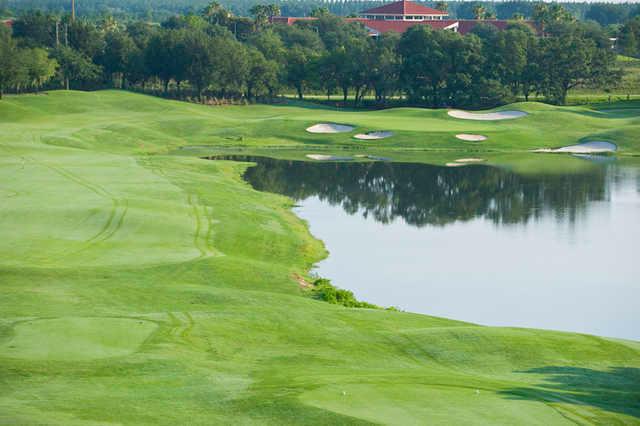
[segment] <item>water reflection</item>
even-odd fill
[[[637,261],[637,243],[640,239],[640,200],[639,185],[640,167],[620,166],[623,161],[579,163],[579,172],[556,174],[522,175],[503,169],[479,165],[451,168],[418,164],[386,163],[317,163],[273,160],[262,158],[234,157],[229,159],[252,161],[258,166],[247,169],[245,177],[256,189],[284,194],[299,201],[296,213],[309,223],[311,232],[325,243],[331,255],[316,266],[318,274],[355,293],[359,299],[383,306],[395,306],[408,311],[458,319],[482,324],[557,329],[640,340],[640,265]],[[559,162],[572,166],[571,159],[566,158]]]
[[[316,196],[332,205],[339,205],[350,214],[360,213],[365,217],[372,217],[378,222],[389,223],[398,218],[413,226],[444,225],[456,221],[466,221],[476,218],[486,218],[497,224],[524,223],[550,213],[573,222],[589,202],[608,199],[605,168],[595,167],[587,173],[564,175],[523,176],[498,168],[480,165],[452,168],[422,164],[378,162],[358,163],[317,163],[277,160],[255,157],[235,157],[226,159],[257,162],[257,166],[248,169],[244,177],[255,189],[283,194],[298,200]]]

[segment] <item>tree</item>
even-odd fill
[[[152,36],[144,52],[145,62],[146,68],[152,76],[156,77],[162,81],[164,88],[164,94],[168,95],[168,86],[172,79],[183,80],[181,72],[183,69],[179,63],[183,58],[180,48],[181,39],[183,32],[176,30],[163,30]]]
[[[33,48],[29,49],[24,49],[22,54],[25,70],[26,84],[31,87],[34,87],[37,91],[49,80],[54,77],[58,68],[58,62],[54,59],[50,59],[47,51],[41,48]]]
[[[270,97],[273,97],[278,83],[279,71],[279,64],[273,60],[267,60],[263,54],[256,48],[248,48],[248,57],[249,67],[246,84],[247,99],[250,101],[256,96],[266,91]]]
[[[127,33],[119,31],[111,31],[106,34],[105,39],[105,47],[104,51],[99,58],[99,62],[102,66],[105,73],[111,80],[118,74],[120,78],[120,87],[125,88],[126,71],[130,68],[128,62],[131,57],[132,52],[136,47],[135,43]]]
[[[5,90],[13,85],[19,77],[21,62],[16,60],[18,50],[15,42],[11,36],[11,33],[9,29],[5,27],[0,27],[0,99],[2,99]]]
[[[213,82],[214,89],[217,89],[221,96],[225,97],[229,94],[242,94],[248,76],[249,68],[249,60],[247,50],[244,44],[231,37],[222,37],[213,37],[211,46],[214,52],[216,52],[215,71]]]
[[[539,27],[544,35],[546,35],[546,29],[551,23],[567,22],[571,22],[575,21],[575,17],[570,13],[561,5],[557,3],[554,3],[550,5],[546,3],[537,3],[534,7],[532,16],[534,21]]]
[[[540,44],[542,49],[541,64],[541,69],[544,73],[544,79],[542,85],[542,89],[546,97],[561,104],[566,103],[566,97],[569,90],[577,86],[609,84],[615,77],[616,73],[611,70],[616,56],[608,47],[600,47],[596,42],[585,34],[584,27],[571,23],[564,23],[550,29],[551,36],[543,39]]]
[[[310,50],[306,49],[299,45],[295,45],[287,51],[287,70],[286,79],[288,84],[295,88],[299,99],[302,100],[305,87],[313,80],[312,70],[314,69],[313,64],[316,59],[316,54]]]
[[[101,72],[101,68],[95,64],[85,55],[67,46],[60,46],[55,50],[53,55],[59,65],[59,73],[64,82],[65,89],[69,90],[71,86],[71,82],[76,82],[91,81],[97,79]]]
[[[232,15],[221,5],[216,1],[212,1],[204,8],[201,14],[210,24],[222,25],[226,25],[229,21]]]
[[[272,4],[268,5],[258,4],[253,6],[250,10],[251,15],[254,16],[256,25],[257,27],[261,27],[268,23],[271,17],[276,16],[280,14],[280,9],[278,5]]]
[[[212,83],[215,73],[216,58],[212,39],[203,32],[187,32],[181,42],[180,49],[184,59],[185,68],[184,75],[189,82],[196,87],[199,99],[204,102],[203,93],[204,89]]]
[[[38,10],[36,11],[30,11],[16,19],[13,24],[13,31],[14,37],[22,39],[23,43],[28,47],[45,47],[52,48],[56,46],[56,29],[57,17]]]
[[[438,1],[435,5],[435,9],[443,12],[447,12],[448,10],[448,3],[444,1]]]
[[[401,83],[412,102],[425,102],[433,106],[438,106],[441,102],[441,90],[444,85],[447,74],[447,58],[439,37],[436,32],[425,26],[413,26],[403,34],[398,46],[398,51],[402,62],[400,75]]]
[[[105,46],[105,43],[103,34],[95,25],[95,24],[86,20],[82,20],[78,19],[67,24],[68,26],[68,45],[89,58],[96,59],[102,52]]]
[[[396,90],[398,86],[398,82],[400,66],[400,60],[398,56],[397,49],[400,37],[395,33],[388,33],[379,37],[373,45],[371,56],[376,59],[372,63],[369,71],[370,84],[375,92],[376,101],[383,103],[386,101],[387,96]]]
[[[482,20],[486,18],[487,12],[485,7],[481,5],[476,5],[473,10],[474,18],[477,20]]]
[[[605,26],[613,24],[623,23],[628,16],[628,8],[624,7],[625,5],[601,3],[596,4],[592,4],[585,15],[585,19],[592,20],[599,23],[600,25]]]
[[[628,21],[621,27],[618,39],[617,46],[619,51],[624,54],[630,56],[640,56],[640,17],[636,17]]]

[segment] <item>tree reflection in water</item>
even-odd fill
[[[257,190],[283,194],[300,201],[313,195],[333,205],[339,205],[350,214],[360,213],[386,224],[400,217],[413,226],[444,225],[456,221],[465,221],[475,218],[487,218],[497,224],[512,224],[523,223],[549,214],[573,222],[590,201],[606,200],[608,196],[605,167],[594,167],[580,174],[524,176],[499,168],[482,165],[475,165],[453,168],[422,164],[381,162],[343,163],[317,163],[271,159],[262,157],[228,156],[215,159],[256,162],[257,166],[247,169],[244,178]]]

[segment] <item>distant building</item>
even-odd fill
[[[13,25],[14,20],[12,19],[7,19],[3,20],[0,20],[0,24],[2,24],[11,28]]]
[[[412,22],[419,21],[426,21],[441,20],[448,16],[449,13],[420,5],[414,2],[401,0],[396,2],[385,5],[364,11],[358,15],[367,20],[400,21],[408,21]]]
[[[436,30],[448,30],[465,34],[469,32],[479,23],[491,25],[501,30],[505,29],[510,22],[505,20],[470,20],[448,19],[448,13],[421,5],[410,1],[403,0],[388,4],[361,12],[359,18],[344,18],[348,22],[361,22],[372,37],[376,37],[382,34],[390,32],[403,33],[413,26],[420,25],[427,25]],[[291,25],[298,21],[312,21],[318,18],[308,17],[284,17],[280,16],[271,18],[272,23]],[[534,28],[532,21],[520,21],[526,24]]]

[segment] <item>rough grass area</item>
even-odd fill
[[[239,178],[249,164],[196,159],[200,149],[180,150],[181,146],[219,145],[218,150],[260,150],[301,157],[315,149],[363,150],[375,146],[394,155],[439,163],[468,145],[454,138],[460,132],[488,134],[487,152],[497,162],[526,172],[539,169],[519,154],[527,149],[570,144],[585,138],[612,139],[627,153],[639,152],[637,104],[606,110],[523,104],[507,107],[528,111],[531,116],[508,122],[464,122],[448,118],[445,111],[406,109],[366,113],[333,111],[305,106],[203,107],[114,91],[93,93],[53,92],[47,95],[8,97],[0,103],[0,199],[0,424],[147,424],[348,424],[383,423],[485,424],[562,423],[633,424],[640,422],[640,343],[560,332],[476,326],[456,321],[388,310],[352,308],[316,300],[301,283],[311,281],[306,271],[326,254],[321,243],[310,236],[305,224],[291,212],[291,199],[254,191]],[[394,131],[397,136],[368,144],[345,135],[308,135],[303,129],[319,121],[349,122],[359,126],[355,131],[382,129]],[[553,155],[548,161],[564,172],[587,163]]]

